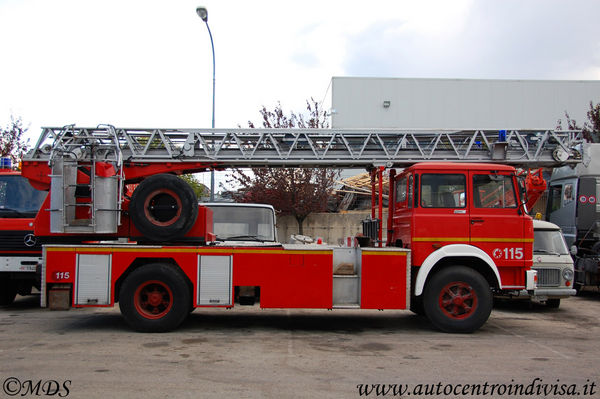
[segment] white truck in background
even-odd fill
[[[534,301],[545,303],[548,307],[555,308],[559,308],[561,299],[567,298],[576,294],[573,284],[574,274],[574,264],[564,238],[560,229],[557,225],[549,222],[538,220],[534,220],[534,225],[533,264],[532,269],[536,270],[538,277],[537,286],[532,297]]]

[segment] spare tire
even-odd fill
[[[196,194],[188,183],[174,175],[166,174],[159,174],[147,178],[140,183],[133,193],[130,204],[130,216],[134,225],[146,239],[159,242],[173,241],[183,237],[189,231],[196,221],[198,213],[198,202]]]

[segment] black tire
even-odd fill
[[[120,310],[126,321],[131,327],[140,332],[166,332],[175,329],[183,322],[189,313],[191,300],[191,294],[185,278],[181,271],[170,265],[157,263],[143,266],[133,271],[124,281],[120,290],[119,304]]]
[[[547,299],[545,302],[545,303],[548,308],[557,309],[559,308],[561,300],[559,299]]]
[[[416,314],[416,315],[423,316],[425,315],[425,311],[423,303],[423,295],[416,297],[415,296],[411,297],[410,310],[412,312]]]
[[[423,300],[425,313],[433,325],[441,331],[452,333],[470,333],[481,327],[487,320],[492,310],[493,300],[491,289],[486,279],[480,274],[474,270],[463,266],[453,266],[442,270],[432,276],[425,288]]]
[[[4,278],[0,278],[0,306],[4,306],[12,304],[16,296],[17,292],[16,286],[12,284],[11,280]]]
[[[159,242],[172,241],[182,238],[189,231],[196,221],[198,213],[198,202],[196,194],[188,183],[174,175],[164,174],[159,174],[147,178],[140,183],[133,193],[130,204],[130,215],[133,223],[146,239]]]

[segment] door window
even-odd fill
[[[466,183],[466,177],[462,174],[423,174],[421,178],[421,206],[425,208],[464,208],[466,205],[465,201]]]
[[[476,208],[516,208],[517,206],[515,191],[512,176],[508,175],[492,175],[487,174],[483,175],[473,175],[473,193],[474,203]]]

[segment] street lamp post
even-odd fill
[[[196,12],[201,19],[205,22],[209,35],[210,39],[212,52],[213,72],[212,100],[212,124],[211,126],[214,130],[215,126],[215,63],[215,55],[213,39],[212,34],[210,28],[208,24],[208,16],[207,7],[197,7]],[[214,187],[215,183],[214,174],[214,170],[211,170],[211,174],[210,201],[213,202],[214,200]]]

